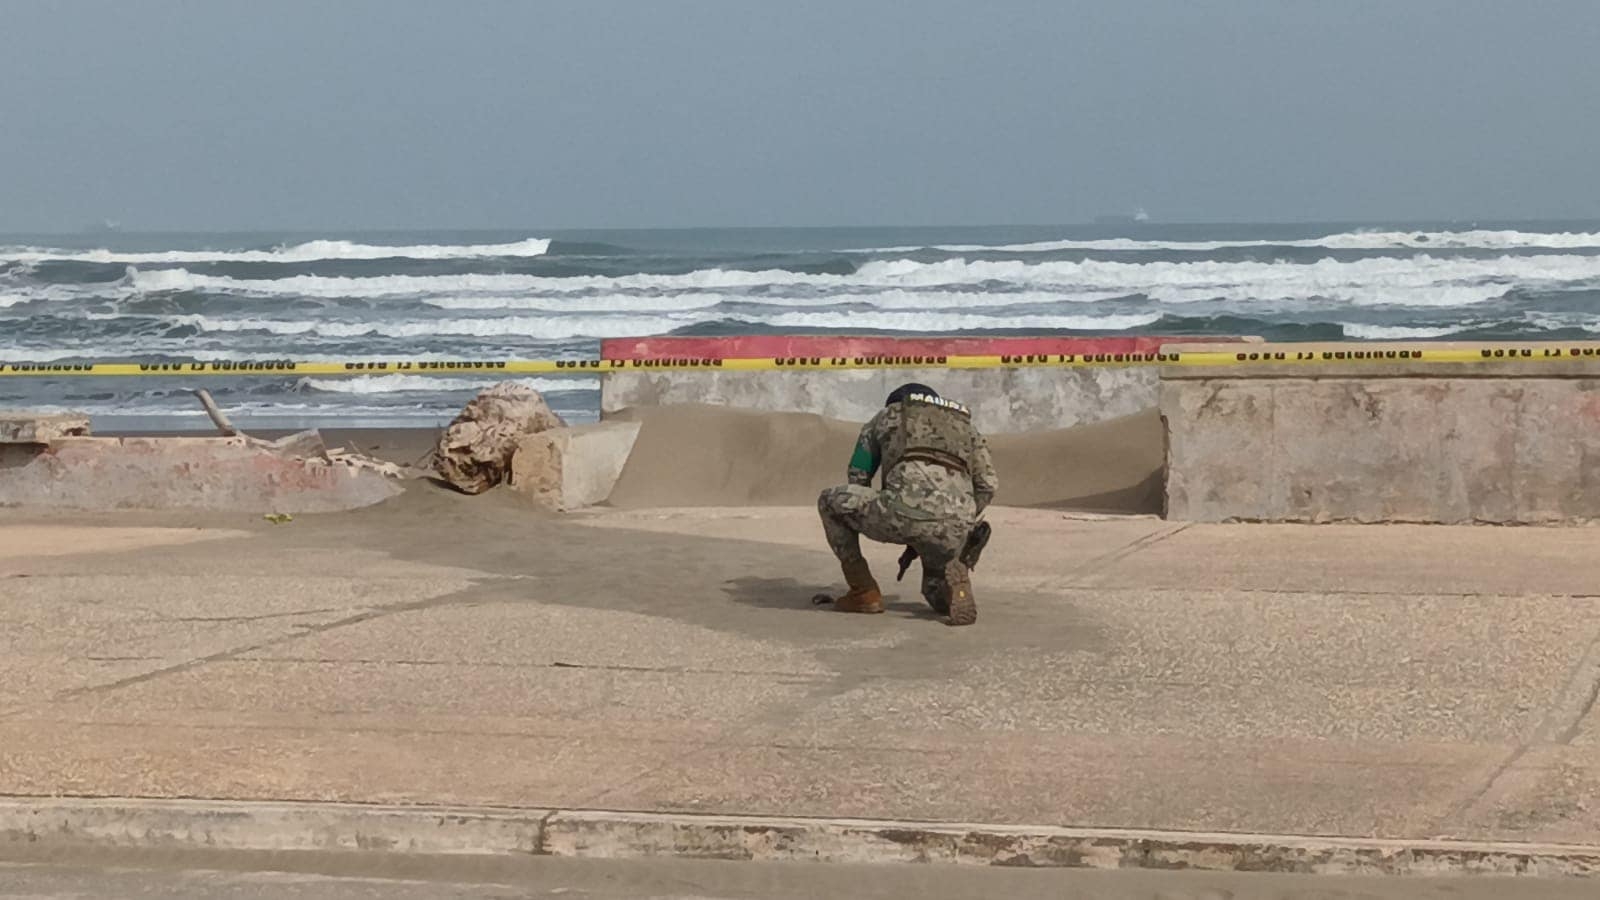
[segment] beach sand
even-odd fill
[[[861,424],[808,414],[765,412],[710,405],[679,405],[621,411],[607,421],[641,421],[641,434],[607,505],[627,509],[674,507],[811,506],[822,489],[844,482],[847,461]],[[1000,482],[995,505],[1130,514],[1160,513],[1164,438],[1158,413],[1152,410],[1100,423],[1057,430],[988,436]],[[440,429],[359,429],[321,428],[327,446],[356,450],[401,465],[425,465]],[[274,440],[288,431],[250,431],[253,436]]]
[[[637,443],[608,504],[623,508],[699,506],[810,506],[823,488],[844,482],[848,459],[861,425],[809,414],[760,412],[722,407],[686,405],[625,411],[613,419],[643,422]],[[1160,512],[1164,440],[1159,415],[1153,410],[1096,424],[1042,432],[995,435],[988,437],[1001,485],[994,503],[1005,506],[1146,514]]]

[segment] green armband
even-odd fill
[[[871,450],[863,442],[858,442],[849,463],[849,468],[871,474],[876,466]]]

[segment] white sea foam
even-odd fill
[[[1437,248],[1456,249],[1567,249],[1600,248],[1600,233],[1578,232],[1545,233],[1508,230],[1469,230],[1456,232],[1351,232],[1329,236],[1314,244],[1335,249]]]
[[[1522,317],[1526,326],[1542,330],[1550,331],[1571,328],[1577,328],[1594,333],[1600,333],[1600,319],[1593,314],[1575,313],[1568,312],[1558,313],[1539,311],[1526,311]]]
[[[513,243],[485,245],[412,245],[398,246],[366,244],[342,240],[317,240],[265,250],[178,250],[151,252],[130,252],[101,249],[82,251],[62,249],[23,247],[0,248],[0,260],[13,260],[26,262],[61,261],[118,264],[149,264],[223,262],[293,263],[326,260],[368,260],[403,258],[431,260],[494,257],[531,257],[547,254],[550,243],[548,239],[531,238]]]
[[[1213,251],[1221,249],[1265,247],[1347,249],[1353,250],[1422,249],[1567,249],[1600,248],[1600,233],[1578,232],[1543,233],[1508,230],[1478,230],[1435,232],[1359,230],[1306,239],[1213,240],[1209,241],[1144,240],[1126,238],[1046,241],[997,245],[957,244],[863,248],[844,252],[867,253],[901,253],[927,249],[961,253],[980,252],[1024,253],[1068,251]]]
[[[1401,326],[1390,326],[1360,323],[1340,323],[1346,338],[1362,340],[1397,340],[1438,338],[1454,334],[1471,326],[1465,324],[1445,327]]]
[[[946,309],[1004,307],[1065,303],[1090,303],[1127,296],[1125,292],[1109,291],[1074,292],[1056,291],[913,291],[888,289],[854,293],[778,294],[706,293],[636,294],[610,293],[586,295],[454,295],[420,298],[423,305],[460,310],[511,310],[551,312],[555,313],[681,311],[710,308],[729,303],[782,307],[824,307],[855,303],[883,309]]]
[[[43,363],[90,358],[98,354],[114,352],[110,350],[80,347],[66,348],[50,348],[12,347],[0,346],[0,362],[15,363]]]
[[[1487,258],[1439,257],[1421,254],[1408,258],[1324,259],[1309,263],[1238,261],[1162,262],[973,260],[959,258],[929,263],[903,259],[868,262],[851,275],[709,269],[678,275],[589,276],[562,278],[507,274],[347,277],[297,276],[280,279],[238,279],[193,273],[184,269],[130,270],[128,285],[133,292],[202,291],[243,295],[365,299],[393,297],[448,298],[442,304],[466,304],[469,296],[548,298],[587,293],[596,298],[637,297],[738,292],[742,301],[805,306],[819,298],[849,295],[869,305],[883,291],[980,293],[990,297],[1028,291],[1053,293],[1056,300],[1097,299],[1141,293],[1161,302],[1180,303],[1212,299],[1277,301],[1315,298],[1354,305],[1455,306],[1484,302],[1519,286],[1556,290],[1600,285],[1600,256],[1552,254]],[[530,310],[543,300],[524,299]]]
[[[843,285],[852,283],[853,276],[809,275],[782,270],[750,271],[707,269],[680,275],[639,274],[617,277],[593,276],[557,277],[510,274],[401,275],[361,277],[319,276],[294,276],[278,279],[243,279],[194,273],[184,269],[141,270],[129,269],[129,284],[136,290],[148,292],[175,291],[203,291],[257,295],[367,298],[484,293],[542,292],[552,294],[616,291],[677,291],[781,285]]]
[[[226,403],[230,417],[236,421],[246,421],[254,417],[307,419],[330,418],[336,426],[364,418],[387,420],[447,421],[460,410],[452,404],[420,402],[400,405],[360,404],[330,396],[325,403],[301,403],[270,401],[250,401]],[[170,420],[202,419],[206,413],[192,404],[175,399],[164,403],[143,398],[137,401],[122,403],[30,403],[29,410],[41,413],[84,413],[97,420],[112,417]],[[570,422],[593,419],[593,411],[555,408],[556,412]]]
[[[421,302],[429,306],[455,310],[482,310],[536,311],[558,313],[603,312],[667,312],[709,308],[731,299],[744,299],[720,294],[683,294],[644,296],[620,294],[607,294],[580,296],[510,295],[483,295],[464,294],[422,297]]]
[[[515,316],[480,318],[338,322],[305,319],[293,320],[251,318],[229,318],[196,314],[159,317],[175,326],[190,326],[203,333],[265,333],[287,336],[303,335],[333,338],[381,337],[402,338],[449,336],[484,337],[503,336],[547,340],[562,340],[583,337],[621,337],[655,333],[684,325],[717,320],[718,316],[686,314],[666,314],[658,316],[561,316],[539,317]]]
[[[392,374],[384,375],[324,378],[316,377],[303,378],[297,383],[302,389],[319,392],[345,394],[383,394],[413,392],[460,392],[480,390],[492,384],[509,381],[543,393],[594,389],[593,376],[566,378],[549,377],[521,378],[509,378],[489,372],[473,378],[424,375]]]
[[[351,338],[374,336],[397,338],[448,336],[485,337],[509,336],[548,340],[624,337],[658,333],[686,326],[718,321],[782,327],[857,328],[942,331],[977,328],[1021,328],[1124,329],[1158,321],[1160,312],[1103,316],[1081,315],[989,315],[957,312],[889,311],[858,312],[776,311],[770,315],[721,315],[703,312],[650,316],[512,316],[485,318],[332,322],[304,319],[291,320],[185,315],[160,317],[174,326],[189,326],[203,333],[264,333],[276,335]]]
[[[735,316],[732,320],[786,327],[842,329],[858,328],[907,331],[946,332],[983,329],[1052,329],[1117,331],[1152,324],[1161,318],[1160,312],[1101,316],[1077,315],[1008,315],[1000,316],[959,313],[929,313],[909,311],[849,313],[788,312],[761,319]]]
[[[99,299],[118,299],[128,295],[128,286],[114,283],[95,285],[59,284],[7,284],[0,296],[0,308],[37,302],[46,303]]]
[[[1487,302],[1504,296],[1512,285],[1493,282],[1470,284],[1411,283],[1399,278],[1377,282],[1357,283],[1311,279],[1238,285],[1159,286],[1148,289],[1146,295],[1160,303],[1183,304],[1210,301],[1232,301],[1308,307],[1312,305],[1369,307],[1384,306],[1444,308],[1459,308]]]

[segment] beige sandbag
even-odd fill
[[[500,483],[508,473],[518,436],[566,426],[537,391],[511,382],[502,382],[483,391],[467,405],[440,437],[434,453],[434,468],[443,480],[465,493],[478,494]]]

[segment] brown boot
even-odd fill
[[[948,620],[950,625],[955,626],[971,625],[976,622],[977,612],[969,572],[966,566],[959,561],[953,561],[946,567],[945,580],[948,592]]]
[[[834,606],[838,611],[857,613],[880,613],[884,611],[883,602],[879,587],[872,575],[868,563],[863,559],[841,564],[850,591],[835,600]]]

